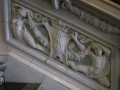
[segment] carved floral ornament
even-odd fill
[[[80,34],[74,30],[73,29],[72,33],[68,33],[69,29],[70,29],[67,25],[63,24],[61,20],[57,21],[50,19],[45,16],[44,16],[41,14],[32,12],[31,10],[24,7],[20,5],[14,3],[12,7],[12,18],[11,22],[12,29],[11,27],[13,38],[14,38],[33,48],[43,52],[49,56],[50,58],[54,59],[58,58],[60,62],[76,71],[81,72],[88,77],[96,79],[99,83],[107,87],[111,86],[110,85],[110,81],[107,76],[109,74],[110,70],[110,66],[109,62],[108,57],[110,57],[110,49],[103,45],[99,43],[98,43],[91,39],[85,36]],[[47,37],[42,34],[40,28],[40,27],[44,26],[48,33],[48,35]],[[89,62],[89,65],[79,63],[82,61],[84,62],[84,61],[86,57],[90,57],[89,61],[91,61],[91,65]],[[78,47],[78,51],[75,51],[74,48]],[[87,21],[91,23],[95,21],[89,21],[89,20]],[[69,44],[68,44],[71,40],[73,42]],[[38,42],[34,41],[36,40],[40,41]],[[74,63],[77,61],[78,64]],[[82,19],[84,16],[83,14]],[[35,39],[33,38],[34,36],[35,38]]]
[[[85,21],[98,29],[106,33],[111,33],[116,35],[120,35],[120,27],[116,25],[114,26],[108,22],[101,20],[102,19],[95,16],[90,12],[89,12],[86,10],[79,7],[79,9],[76,5],[75,7],[70,0],[56,0],[52,0],[53,5],[55,9],[58,9],[60,4],[61,4],[62,8],[67,9],[68,9],[73,13],[77,14],[79,17],[81,19]],[[62,1],[62,3],[60,2]]]

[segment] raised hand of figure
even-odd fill
[[[75,40],[76,42],[78,35],[77,31],[76,33],[75,31],[72,35],[73,40]]]
[[[43,26],[47,21],[47,19],[43,19],[42,22]]]

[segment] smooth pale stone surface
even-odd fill
[[[58,83],[47,77],[44,77],[44,78],[41,85],[38,90],[71,90],[66,87]]]
[[[13,52],[23,58],[30,62],[34,59],[34,57],[28,54],[17,48],[9,44],[7,44],[8,48],[8,50]]]
[[[3,13],[4,15],[3,10],[3,0],[0,0],[0,21],[4,21],[4,18]]]
[[[6,62],[7,66],[4,72],[5,76],[5,81],[8,82],[12,82],[27,83],[41,83],[41,82],[43,78],[45,76],[39,73],[27,66],[23,64],[17,60],[9,56],[8,57]]]
[[[40,67],[35,64],[31,63],[30,66],[31,68],[35,70],[48,77],[60,83],[61,82],[61,78],[55,75],[44,69]]]
[[[0,55],[6,55],[6,49],[0,49]]]
[[[63,73],[48,65],[37,59],[35,59],[31,62],[34,64],[40,67],[41,68],[42,68],[51,73],[52,73],[57,76],[62,77],[63,75]]]
[[[13,52],[10,52],[9,55],[15,59],[28,66],[30,65],[30,62],[23,58]]]
[[[39,54],[39,59],[44,62],[47,60],[47,57],[42,54]]]
[[[77,87],[70,83],[65,80],[62,79],[61,81],[61,85],[63,82],[64,85],[69,86],[70,89],[75,90],[82,90],[82,89]]]
[[[93,89],[87,86],[81,82],[80,82],[77,80],[76,80],[73,78],[67,75],[63,75],[62,78],[62,80],[64,80],[72,84],[73,85],[77,86],[78,87],[83,90],[93,90]]]
[[[0,22],[0,52],[1,50],[5,51],[7,48],[7,46],[5,40],[5,33],[4,26],[4,22]]]
[[[35,61],[33,59],[34,63],[32,63],[30,65],[30,67],[50,78],[66,86],[68,86],[69,87],[69,85],[71,85],[72,84],[74,86],[74,88],[78,88],[78,86],[77,85],[79,84],[81,84],[81,85],[79,85],[79,88],[81,88],[81,86],[83,86],[83,84],[80,83],[78,83],[77,82],[75,83],[75,81],[73,81],[73,79],[69,79],[69,76],[66,75],[65,74],[63,75],[63,74],[60,74],[60,72],[56,72],[56,71],[51,71],[52,69],[49,66],[45,66],[45,64],[38,60],[35,60]],[[88,90],[93,90],[90,88],[89,89],[87,87],[84,87],[84,89],[83,90],[86,89],[87,90],[88,89]],[[61,78],[62,78],[62,82],[61,82]],[[76,90],[76,89],[73,89],[73,90]],[[68,82],[68,81],[70,81]],[[76,84],[77,83],[77,85]],[[70,84],[68,85],[68,84]],[[57,76],[56,76],[57,75]],[[77,86],[77,87],[76,86]],[[79,90],[80,90],[80,89]]]
[[[7,58],[7,56],[3,55],[2,57],[0,54],[0,62],[5,63]]]
[[[56,61],[52,59],[48,59],[46,62],[46,63],[54,68],[57,68],[55,69],[59,70],[64,73],[67,71],[68,67],[64,65],[63,65]]]
[[[32,63],[31,62],[30,67],[39,72],[50,78],[55,81],[73,90],[81,90],[83,89],[79,88],[72,84],[68,82],[53,74],[44,69],[43,69],[40,67]],[[72,87],[71,88],[71,86],[72,86]],[[41,90],[41,87],[40,88]],[[89,89],[88,88],[88,90],[89,90]]]

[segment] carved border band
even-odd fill
[[[101,18],[99,18],[93,15],[92,12],[86,11],[88,10],[83,9],[80,7],[78,8],[77,6],[73,5],[69,2],[65,2],[70,0],[66,0],[62,2],[62,6],[64,9],[68,9],[73,13],[77,14],[81,19],[92,25],[98,29],[106,33],[111,33],[116,35],[120,35],[120,29],[118,25],[114,26],[108,22],[101,20]],[[57,7],[57,2],[56,5]]]

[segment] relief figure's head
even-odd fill
[[[26,17],[26,15],[27,11],[21,8],[20,7],[17,11],[16,16],[17,19],[23,19],[21,18]]]
[[[94,48],[94,51],[96,55],[102,55],[102,51],[103,52],[101,47],[99,46],[98,46]]]
[[[100,56],[102,55],[103,51],[100,44],[96,42],[92,43],[92,48],[95,54],[95,55]]]

